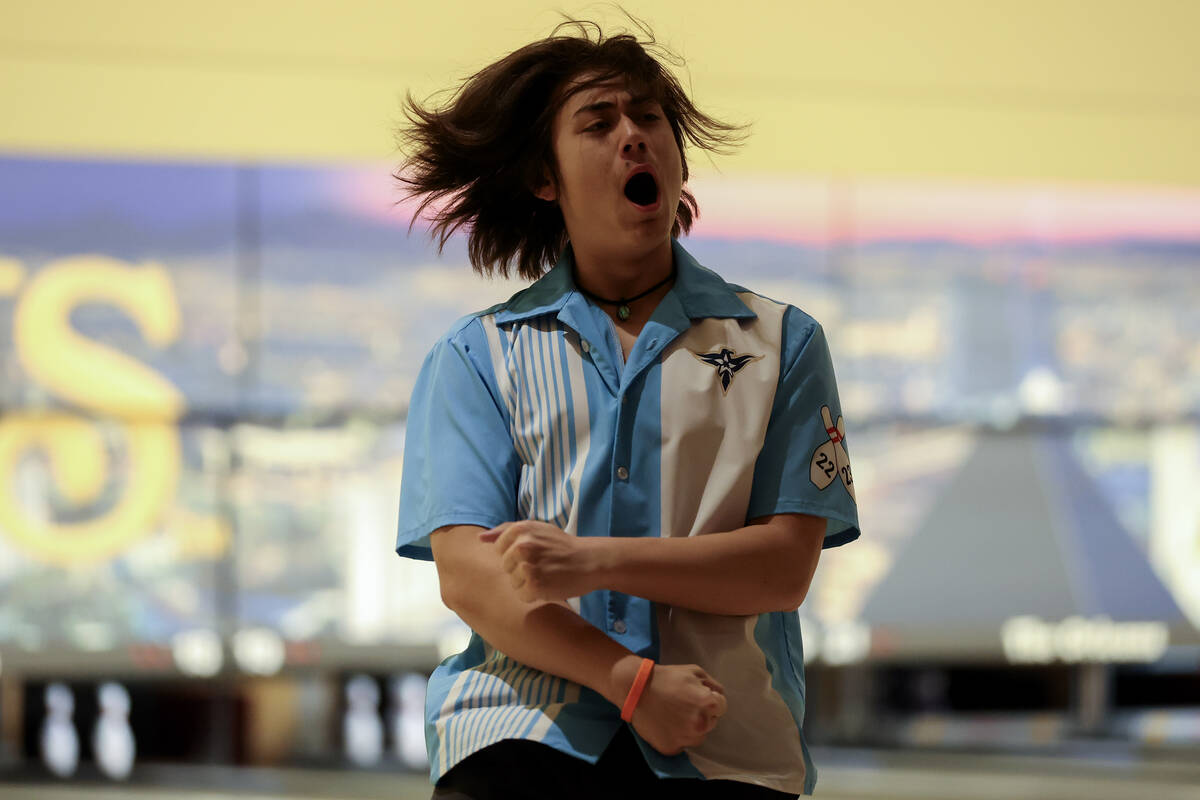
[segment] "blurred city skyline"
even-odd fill
[[[391,180],[385,169],[9,159],[0,159],[0,182],[17,190],[0,209],[0,252],[7,290],[0,302],[6,471],[5,608],[0,643],[12,663],[37,663],[40,648],[104,652],[133,642],[164,646],[198,628],[222,633],[264,629],[288,642],[409,643],[432,659],[437,640],[462,628],[440,602],[429,565],[382,562],[393,535],[408,394],[426,351],[455,319],[503,300],[525,283],[475,276],[457,236],[439,258],[419,220],[410,237],[405,209],[382,202]],[[1075,599],[991,609],[975,620],[976,633],[916,647],[925,656],[974,650],[1002,657],[1001,624],[1025,612],[1053,620],[1076,614],[1169,623],[1178,642],[1192,642],[1200,601],[1186,588],[1197,573],[1182,536],[1163,532],[1190,514],[1162,510],[1187,498],[1155,487],[1167,462],[1200,475],[1194,430],[1200,413],[1200,293],[1200,193],[1112,189],[1096,195],[1031,185],[1023,198],[1013,186],[802,180],[734,181],[701,194],[702,217],[684,247],[727,279],[810,312],[829,333],[869,537],[820,571],[805,612],[810,654],[820,653],[823,629],[833,641],[852,641],[874,591],[911,592],[924,578],[886,578],[923,520],[930,520],[967,467],[1008,442],[1054,454],[1065,466],[1022,488],[1020,473],[992,470],[993,493],[1037,491],[1077,509],[1030,518],[1035,540],[1105,527],[1129,547],[1067,552],[1066,572],[1121,562],[1134,552],[1148,566],[1148,591],[1176,593],[1145,620],[1120,599],[1094,600],[1064,579],[1041,589]],[[879,657],[907,651],[893,620],[886,636],[828,659]],[[788,232],[785,200],[803,196],[789,217],[812,241]],[[1121,216],[1127,207],[1156,207],[1162,213]],[[952,536],[954,513],[931,536]]]

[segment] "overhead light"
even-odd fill
[[[177,667],[185,674],[196,677],[211,677],[220,671],[223,661],[222,641],[217,633],[206,629],[196,629],[176,634],[171,641],[171,650]]]
[[[829,665],[844,665],[864,661],[870,650],[871,635],[869,626],[859,622],[846,622],[827,626],[824,634],[821,657]]]
[[[232,647],[234,659],[240,668],[247,673],[266,676],[277,674],[285,663],[285,647],[282,637],[274,631],[266,628],[250,628],[237,631],[232,638]]]

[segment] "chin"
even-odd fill
[[[656,224],[652,221],[648,221],[644,224],[631,227],[626,230],[640,241],[667,239],[670,237],[671,225]]]

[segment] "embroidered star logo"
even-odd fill
[[[698,359],[714,367],[719,377],[724,394],[726,394],[735,374],[742,370],[746,365],[763,357],[762,355],[736,354],[729,348],[721,347],[717,352],[707,353],[693,353]]]

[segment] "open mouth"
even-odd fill
[[[641,172],[634,175],[625,185],[624,194],[630,201],[639,206],[644,207],[654,206],[658,199],[658,186],[653,176],[648,172]]]

